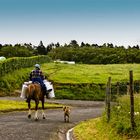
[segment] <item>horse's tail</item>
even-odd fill
[[[30,84],[29,86],[28,84],[27,91],[27,95],[26,93],[27,98],[30,97],[32,97],[35,91],[35,87],[34,84]]]
[[[36,96],[41,97],[43,95],[41,85],[36,83],[35,82],[34,86],[36,90]]]
[[[41,97],[43,94],[41,88],[41,86],[39,84],[33,83],[29,85],[28,84],[26,97],[29,98],[41,98]]]

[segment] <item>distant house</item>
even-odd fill
[[[2,56],[0,56],[0,61],[6,60],[6,58]]]

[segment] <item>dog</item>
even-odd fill
[[[64,116],[64,122],[69,122],[70,120],[70,107],[67,106],[63,106]]]

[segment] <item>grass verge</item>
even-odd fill
[[[17,111],[28,110],[28,107],[26,102],[24,101],[16,101],[4,100],[0,100],[0,112],[6,113],[5,112]],[[49,109],[54,108],[62,108],[62,105],[58,104],[45,103],[45,108]],[[35,103],[33,102],[31,102],[31,108],[33,109],[35,107]],[[41,102],[39,105],[39,108],[41,108]]]
[[[127,139],[136,140],[140,140],[140,95],[138,94],[134,94],[134,116],[135,128],[133,131],[131,125],[130,106],[130,96],[128,95],[122,96],[117,99],[117,104],[112,104],[111,109],[111,114],[109,123],[107,123],[106,111],[104,113],[100,119],[94,119],[87,121],[81,123],[74,128],[74,133],[76,140],[129,140]]]
[[[85,121],[81,123],[74,128],[74,136],[76,140],[128,140],[128,137],[124,135],[121,135],[117,134],[117,133],[110,125],[105,122],[104,121],[103,123],[101,118],[95,118],[97,119],[93,119],[86,121]],[[136,140],[134,139],[130,138],[132,139],[130,140]]]

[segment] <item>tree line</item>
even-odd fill
[[[0,56],[5,56],[6,58],[13,57],[26,57],[40,55],[47,55],[51,57],[54,60],[58,59],[66,61],[74,61],[78,63],[89,64],[107,64],[126,63],[140,63],[140,47],[139,45],[133,46],[128,46],[127,48],[123,46],[115,46],[111,43],[105,43],[102,45],[85,43],[83,42],[79,45],[76,40],[70,40],[72,41],[68,44],[60,45],[58,41],[55,45],[55,43],[52,43],[45,47],[43,44],[43,42],[41,40],[38,46],[33,46],[31,43],[27,44],[26,43],[21,45],[22,44],[17,44],[13,46],[11,45],[6,45],[8,44],[2,45],[0,43]]]

